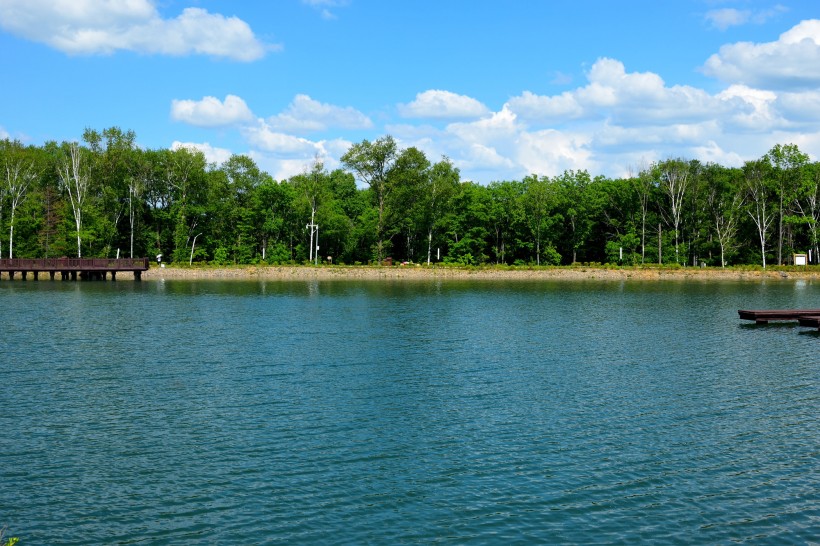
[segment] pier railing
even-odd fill
[[[149,267],[149,258],[121,258],[117,259],[103,258],[41,258],[37,259],[23,258],[6,258],[0,260],[0,272],[69,271],[99,271],[104,272],[109,271],[113,272],[122,271],[146,271]]]

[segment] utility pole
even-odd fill
[[[311,222],[306,225],[306,229],[310,229],[309,258],[309,262],[315,262],[316,266],[318,263],[318,234],[319,226],[314,222],[314,218],[315,210],[312,210],[311,215]],[[316,241],[314,244],[314,236]]]

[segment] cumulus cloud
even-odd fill
[[[447,155],[460,170],[464,179],[484,182],[517,179],[529,174],[555,176],[568,169],[585,169],[596,175],[627,176],[642,165],[669,157],[683,157],[738,167],[746,160],[761,156],[776,143],[793,142],[812,155],[820,153],[820,86],[807,88],[796,86],[786,90],[732,80],[716,93],[692,86],[667,84],[658,73],[629,71],[619,59],[600,58],[587,69],[585,83],[552,96],[523,91],[494,110],[467,96],[441,90],[430,90],[419,93],[413,102],[397,106],[402,121],[378,126],[378,134],[393,134],[401,147],[415,146],[425,152],[432,162]],[[241,98],[228,96],[222,102],[209,96],[200,101],[178,101],[171,107],[175,119],[205,126],[237,125],[256,162],[280,180],[304,171],[317,156],[331,169],[351,144],[345,140],[328,141],[305,138],[305,134],[338,128],[360,130],[375,127],[371,119],[352,107],[341,107],[316,101],[307,95],[297,95],[281,113],[265,119],[254,119]],[[812,25],[803,22],[771,44],[749,45],[756,54],[782,57],[791,46],[803,51],[803,60],[817,48]],[[747,59],[745,64],[736,61],[735,67],[771,80],[772,76]],[[740,58],[727,55],[737,43],[720,50],[721,61]],[[820,71],[813,65],[802,67],[805,72]]]
[[[595,62],[587,74],[588,85],[554,96],[539,96],[527,91],[509,100],[508,107],[524,120],[531,122],[562,123],[573,120],[606,119],[619,123],[630,124],[657,123],[670,120],[695,119],[708,115],[713,116],[722,110],[724,105],[704,91],[690,86],[667,86],[661,77],[651,72],[627,72],[622,62],[613,59],[603,58]]]
[[[489,114],[489,109],[476,99],[444,90],[429,90],[417,94],[415,100],[407,104],[399,104],[398,109],[401,116],[408,118],[448,119],[461,118],[477,118]]]
[[[319,102],[304,94],[299,94],[283,112],[267,120],[271,127],[280,131],[293,132],[301,134],[313,132],[324,131],[330,128],[351,129],[372,129],[373,123],[366,115],[351,107],[341,107]]]
[[[279,158],[287,158],[308,159],[314,157],[322,149],[317,143],[304,138],[291,135],[278,131],[263,120],[257,120],[256,124],[242,128],[243,135],[247,142],[256,149]]]
[[[793,125],[801,125],[804,123],[809,123],[813,125],[820,120],[820,91],[807,91],[799,93],[782,93],[777,96],[776,104],[774,106],[781,114],[785,118],[793,121]]]
[[[258,40],[248,24],[240,19],[211,13],[201,8],[185,8],[178,17],[168,19],[162,18],[151,0],[129,0],[125,2],[106,0],[3,0],[0,4],[0,27],[7,31],[30,40],[43,43],[71,55],[111,54],[119,50],[131,51],[144,54],[157,54],[178,56],[200,54],[242,61],[252,61],[263,57],[267,51],[279,47],[264,44]]]
[[[203,153],[208,163],[222,164],[232,156],[232,152],[230,150],[213,146],[207,142],[203,143],[198,143],[174,141],[171,146],[171,150],[176,150],[182,148],[199,151]]]
[[[312,167],[313,162],[317,159],[323,163],[326,169],[331,170],[341,167],[339,159],[353,143],[343,139],[334,139],[314,143],[315,154],[309,157],[303,154],[295,157],[281,156],[276,153],[272,153],[260,150],[253,150],[248,154],[257,164],[261,168],[268,172],[275,180],[284,180],[296,175],[306,172]]]
[[[816,90],[782,93],[736,83],[715,94],[691,86],[669,85],[657,74],[629,72],[619,60],[603,58],[595,62],[588,71],[586,84],[556,95],[539,95],[526,91],[512,98],[497,111],[476,120],[455,122],[440,127],[406,124],[388,126],[387,130],[400,138],[402,145],[416,145],[432,158],[447,154],[462,171],[465,177],[485,181],[515,178],[531,173],[554,176],[568,169],[585,169],[610,176],[625,176],[638,165],[672,156],[681,156],[738,167],[746,159],[758,157],[777,142],[796,142],[812,131],[819,133],[816,120],[820,119],[820,95]]]
[[[747,131],[754,131],[767,132],[786,124],[774,107],[778,96],[774,92],[752,88],[738,84],[729,87],[717,95],[717,97],[734,106],[731,113],[724,118],[724,125]]]
[[[228,94],[223,102],[215,97],[207,96],[198,101],[188,100],[173,100],[171,107],[171,116],[174,120],[201,127],[220,127],[234,125],[252,120],[253,116],[245,101],[237,96]]]
[[[726,82],[742,84],[758,88],[787,90],[792,89],[803,89],[820,86],[820,19],[803,21],[780,36],[777,41],[758,44],[747,42],[741,42],[724,46],[707,60],[703,67],[703,73]]]

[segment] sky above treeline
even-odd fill
[[[0,0],[0,136],[38,145],[50,140],[79,140],[85,127],[101,130],[113,126],[135,131],[139,145],[146,148],[192,146],[201,149],[209,160],[220,163],[235,153],[248,155],[278,180],[306,171],[317,158],[333,169],[350,144],[391,134],[402,147],[416,146],[433,162],[448,156],[466,179],[481,183],[519,179],[529,174],[554,176],[569,168],[612,177],[626,176],[658,160],[679,157],[736,166],[762,156],[775,144],[795,143],[814,160],[820,159],[820,7],[815,0],[773,2],[753,0],[612,1],[608,0],[247,0]]]

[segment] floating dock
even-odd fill
[[[801,309],[797,310],[738,310],[739,318],[743,320],[751,320],[758,324],[766,324],[770,322],[778,322],[797,321],[800,326],[817,328],[820,331],[820,309]]]
[[[18,258],[8,259],[0,259],[0,275],[5,272],[12,281],[16,274],[20,272],[22,280],[26,280],[30,272],[35,280],[39,280],[40,273],[48,273],[51,280],[59,273],[62,280],[75,280],[79,278],[83,280],[105,280],[110,273],[112,281],[116,280],[116,274],[120,272],[129,272],[133,273],[135,281],[141,281],[141,272],[149,270],[149,258],[122,258],[118,259],[98,258],[50,258],[38,259]]]

